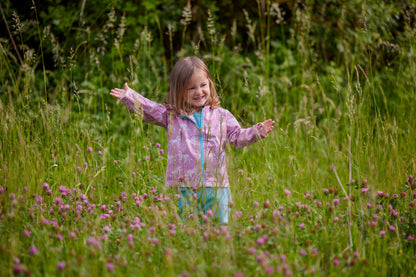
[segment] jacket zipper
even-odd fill
[[[204,108],[202,108],[201,115],[201,128],[199,128],[197,123],[189,117],[187,116],[183,116],[181,115],[182,118],[184,118],[188,119],[195,124],[199,131],[200,148],[201,158],[202,179],[201,186],[205,184],[204,164],[203,149],[203,137],[202,133],[203,121],[203,114]]]

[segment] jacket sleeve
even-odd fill
[[[234,116],[228,111],[226,111],[226,115],[227,133],[228,141],[233,145],[238,148],[246,146],[251,144],[265,137],[259,134],[258,127],[259,123],[251,127],[244,129],[242,128]]]
[[[167,128],[168,120],[168,114],[169,112],[166,106],[155,102],[148,99],[144,97],[130,88],[129,88],[126,94],[126,96],[121,99],[122,103],[129,109],[135,113],[143,117],[146,122]]]

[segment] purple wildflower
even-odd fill
[[[20,264],[16,264],[13,268],[13,272],[15,275],[19,275],[22,274],[23,270],[23,268]]]
[[[114,264],[110,262],[109,261],[106,265],[107,270],[110,271],[114,271]]]
[[[28,237],[32,236],[31,235],[31,232],[26,229],[23,231],[23,235],[27,236]]]
[[[49,188],[49,184],[45,182],[44,184],[43,182],[43,189],[47,191]]]
[[[353,254],[355,259],[358,259],[360,255],[359,252],[356,251],[355,250]]]
[[[260,238],[258,238],[257,241],[257,245],[260,246],[265,244],[266,242],[264,238],[262,237]]]
[[[35,246],[31,246],[30,248],[29,246],[29,253],[32,255],[37,255],[38,253],[38,251],[36,247]]]
[[[212,213],[211,209],[208,209],[207,214],[208,217],[212,218],[213,217],[213,213]]]
[[[110,226],[106,225],[108,226],[104,226],[102,229],[103,232],[109,232],[110,230]]]
[[[57,266],[57,270],[60,271],[64,270],[66,265],[65,262],[58,262]]]
[[[274,270],[272,266],[271,268],[270,266],[265,269],[266,274],[270,275],[274,274]]]
[[[263,256],[259,255],[256,257],[256,259],[257,263],[261,264],[263,261]]]

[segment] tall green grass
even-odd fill
[[[1,38],[0,59],[1,96],[0,101],[0,186],[4,191],[0,196],[0,227],[1,275],[13,275],[17,265],[34,275],[61,275],[110,274],[112,262],[118,275],[159,275],[232,276],[240,271],[246,276],[263,276],[271,267],[276,275],[324,275],[412,275],[415,268],[415,240],[407,238],[415,235],[414,190],[406,180],[416,172],[415,53],[414,29],[409,23],[395,45],[384,43],[385,50],[397,54],[392,64],[380,67],[381,54],[367,55],[367,46],[375,37],[374,22],[368,22],[362,33],[345,30],[354,40],[339,41],[337,56],[333,61],[322,61],[312,39],[316,30],[308,8],[297,8],[292,27],[287,29],[278,14],[279,8],[270,2],[258,1],[258,13],[254,16],[246,12],[245,22],[250,52],[228,47],[224,40],[233,37],[233,29],[220,32],[215,21],[217,17],[210,9],[199,43],[187,41],[190,8],[184,8],[182,23],[174,26],[183,38],[181,50],[174,54],[171,40],[168,50],[161,47],[165,35],[162,26],[158,34],[151,33],[147,25],[135,26],[137,41],[125,41],[126,19],[111,12],[100,30],[93,25],[66,32],[76,32],[75,41],[58,41],[53,29],[33,22],[19,27],[17,14],[10,28],[15,36],[20,37],[17,47],[24,57],[21,64],[9,36]],[[199,225],[199,220],[182,221],[176,217],[175,198],[163,185],[166,160],[166,133],[161,128],[147,124],[109,96],[110,89],[128,82],[130,86],[152,100],[163,102],[167,92],[167,79],[174,60],[182,56],[196,54],[202,57],[209,66],[224,107],[230,110],[245,127],[271,117],[277,122],[275,130],[265,139],[241,150],[229,147],[227,159],[234,205],[228,230],[209,224]],[[79,219],[73,211],[62,212],[54,203],[59,196],[74,209],[84,193],[96,206],[92,215],[85,206]],[[152,187],[171,200],[157,201],[150,197],[137,207],[131,193],[152,195]],[[45,49],[53,49],[54,70],[44,68]],[[109,222],[99,219],[102,203],[115,211]],[[99,238],[105,225],[112,225],[107,239],[96,246],[89,238]],[[147,225],[137,231],[128,229],[135,216]],[[41,42],[34,50],[28,46],[34,29]],[[73,198],[62,196],[62,186],[71,189]],[[392,217],[389,204],[401,214],[399,218]],[[176,224],[176,235],[169,235],[169,224]],[[39,254],[28,254],[31,245],[37,246]],[[43,186],[46,181],[52,190],[49,197]],[[376,4],[363,5],[363,11],[374,9]],[[282,33],[282,41],[273,38],[273,32]],[[69,236],[75,227],[79,230],[74,240]],[[361,193],[363,183],[367,182],[368,194]],[[127,233],[133,233],[134,243],[128,243]],[[43,223],[56,217],[58,225]],[[391,196],[405,191],[406,195],[396,199]],[[59,271],[58,262],[65,262],[65,270]],[[257,241],[264,235],[268,236],[264,245]],[[124,209],[116,211],[118,200]],[[339,199],[341,203],[334,206],[333,199]],[[29,237],[23,234],[25,229],[32,233]],[[375,220],[378,226],[366,225]]]

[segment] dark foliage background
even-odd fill
[[[88,109],[104,116],[109,90],[127,80],[136,85],[137,90],[157,101],[163,101],[167,90],[167,79],[174,62],[184,55],[199,55],[206,61],[216,82],[224,106],[239,114],[241,120],[254,121],[255,117],[276,116],[279,107],[286,109],[278,115],[285,124],[299,118],[299,110],[304,103],[305,85],[316,94],[315,101],[322,103],[328,98],[338,103],[345,102],[348,82],[357,81],[365,87],[366,78],[372,80],[371,115],[394,116],[401,117],[401,104],[414,98],[390,89],[384,90],[374,89],[380,86],[414,92],[414,38],[416,2],[407,0],[395,1],[334,1],[330,0],[278,1],[187,1],[159,0],[139,1],[99,0],[63,1],[59,0],[7,1],[1,4],[5,16],[1,22],[0,34],[9,72],[0,76],[3,84],[11,82],[32,97],[46,97],[49,102],[65,103],[78,100],[79,106],[88,103]],[[335,109],[318,112],[309,101],[305,116],[312,116],[318,122],[334,115]],[[22,63],[31,68],[27,82],[16,82],[22,76]],[[85,97],[79,98],[81,92],[92,92],[101,97],[101,101],[91,101]],[[335,88],[320,94],[320,86]],[[6,86],[2,86],[2,98],[6,95]]]

